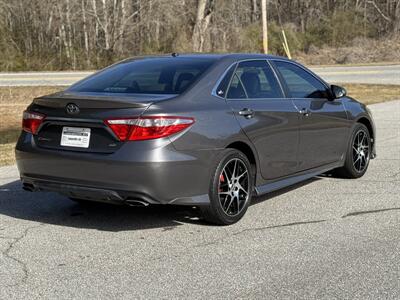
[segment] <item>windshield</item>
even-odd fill
[[[124,62],[110,67],[70,87],[69,91],[78,92],[111,93],[167,94],[179,94],[183,92],[196,80],[215,62],[215,58],[178,58],[172,57],[170,58],[149,58]]]

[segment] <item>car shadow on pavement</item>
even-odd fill
[[[168,230],[186,223],[201,225],[210,225],[203,220],[198,209],[186,206],[155,205],[147,207],[137,207],[121,206],[96,202],[84,204],[84,205],[76,203],[65,197],[54,193],[33,193],[22,190],[22,186],[19,180],[0,186],[0,214],[14,218],[48,224],[79,228],[96,229],[102,231],[124,231],[139,230],[155,228],[164,228]],[[251,205],[256,205],[290,191],[320,179],[317,177],[278,191],[254,198]]]
[[[53,193],[33,193],[22,190],[22,186],[19,180],[0,186],[0,214],[14,218],[48,224],[80,228],[96,229],[102,231],[126,231],[156,228],[171,228],[182,225],[187,220],[198,220],[199,213],[194,209],[190,207],[180,206],[167,206],[157,205],[146,207],[136,207],[122,206],[95,202],[82,205],[72,201],[66,197]]]
[[[319,180],[321,180],[324,178],[321,176],[317,176],[319,177],[314,177],[309,179],[290,186],[268,193],[264,195],[258,196],[253,198],[251,205],[256,205],[263,202],[279,196],[283,194],[287,193],[300,188],[307,185]]]

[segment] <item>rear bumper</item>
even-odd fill
[[[64,182],[60,182],[47,180],[41,180],[26,177],[21,178],[24,190],[32,192],[43,191],[50,191],[59,193],[71,198],[100,202],[111,203],[121,205],[146,206],[150,204],[163,204],[186,205],[206,205],[210,202],[207,194],[194,196],[178,197],[169,201],[168,200],[164,201],[159,199],[155,199],[148,195],[140,192],[126,191],[122,191],[93,187],[89,187],[70,184]]]
[[[73,198],[120,203],[128,203],[136,200],[151,204],[205,205],[209,203],[208,189],[210,174],[210,161],[218,150],[201,150],[188,153],[178,152],[173,146],[168,139],[136,142],[128,142],[115,152],[111,154],[87,153],[57,150],[49,150],[36,146],[30,134],[23,132],[16,146],[16,156],[17,164],[25,189],[35,191],[54,191]]]

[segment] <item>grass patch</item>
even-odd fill
[[[395,100],[400,100],[400,85],[385,85],[363,84],[338,84],[342,86],[347,89],[347,94],[351,97],[365,104],[371,104],[378,103],[386,101]]]
[[[33,98],[44,95],[60,91],[62,87],[0,87],[0,113],[1,117],[0,122],[0,166],[9,165],[15,163],[14,154],[14,147],[21,130],[21,123],[22,113],[31,102]],[[400,86],[392,85],[347,84],[341,84],[348,90],[348,95],[366,104],[376,103],[380,102],[400,99]]]
[[[11,165],[15,163],[15,157],[14,153],[15,143],[7,143],[5,144],[0,144],[0,166],[9,165]]]
[[[21,127],[22,114],[28,105],[32,102],[33,98],[61,90],[61,87],[0,87],[0,113],[1,117],[0,122],[0,144],[11,142],[15,142],[15,131]]]
[[[6,165],[10,165],[15,163],[14,151],[15,143],[17,140],[21,130],[22,117],[22,113],[35,97],[56,92],[62,89],[59,87],[0,87],[0,116],[1,114],[0,123],[0,166]]]

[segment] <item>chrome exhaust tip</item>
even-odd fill
[[[29,183],[23,183],[22,189],[26,191],[32,192],[36,191],[36,189],[34,185]]]
[[[127,199],[126,202],[129,206],[141,207],[145,207],[149,206],[149,203],[144,201],[140,200]]]

